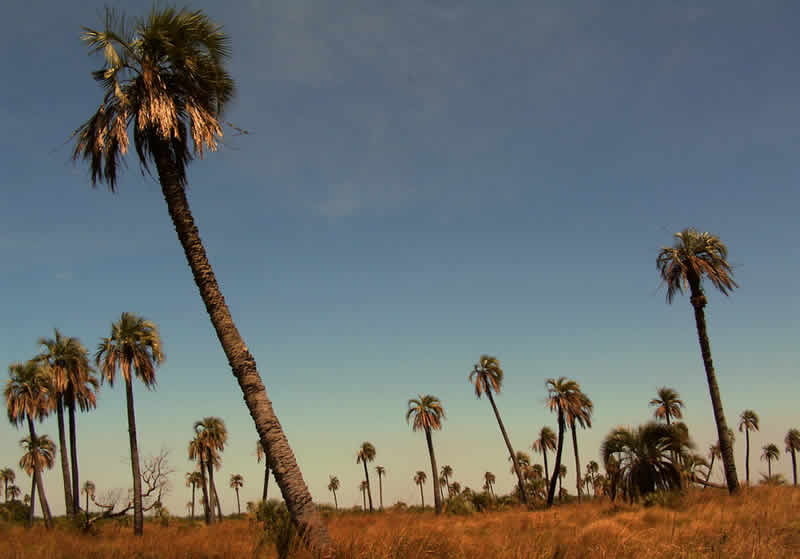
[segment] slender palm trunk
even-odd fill
[[[555,494],[557,481],[560,480],[560,468],[565,427],[565,421],[563,411],[559,405],[558,412],[558,428],[559,430],[557,448],[554,462],[553,475],[550,481],[547,500],[547,506],[549,507],[553,505]]]
[[[68,449],[66,441],[66,432],[64,422],[64,413],[63,396],[60,392],[56,398],[56,404],[59,444],[59,450],[63,480],[63,484],[65,496],[65,506],[67,516],[72,516],[74,512],[68,454]]]
[[[421,497],[422,508],[424,509],[425,505],[424,500],[424,495],[422,485],[421,483],[417,485],[419,485]]]
[[[41,509],[42,509],[46,528],[51,529],[53,528],[52,517],[51,513],[44,489],[42,474],[38,469],[34,471]]]
[[[27,528],[32,528],[34,520],[34,515],[36,492],[36,468],[34,468],[33,474],[31,478],[30,505]],[[27,419],[31,441],[36,437],[34,424],[31,418],[27,416]]]
[[[380,509],[383,510],[384,508],[383,504],[382,487],[382,476],[379,472],[379,491],[380,505]]]
[[[192,481],[192,498],[191,515],[191,519],[194,520],[195,518],[195,506],[196,498],[195,500],[196,490],[196,483]]]
[[[89,524],[90,517],[89,510],[89,491],[86,491],[85,502],[85,513],[86,525],[88,528]]]
[[[768,466],[768,478],[771,478],[771,460],[768,456],[767,458]]]
[[[547,456],[547,451],[546,447],[543,447],[542,451],[544,464],[545,472],[545,483],[549,485],[549,474]]]
[[[450,477],[446,475],[442,476],[445,478],[445,484],[447,488],[448,494],[448,498],[452,497],[452,494],[450,486],[449,478]]]
[[[216,506],[216,510],[217,514],[216,521],[220,523],[223,521],[223,515],[221,509],[221,504],[216,488],[213,476],[213,467],[209,463],[209,481],[210,491],[212,495],[213,500]]]
[[[703,490],[706,488],[713,470],[714,460],[715,460],[715,456],[713,453],[712,456],[707,475],[705,480],[706,484],[706,485],[703,486]]]
[[[72,480],[73,500],[76,516],[79,512],[79,506],[80,490],[77,451],[76,417],[75,412],[75,407],[76,403],[73,389],[69,388],[67,395],[67,406],[69,426],[70,453]]]
[[[125,379],[129,438],[131,458],[131,464],[133,480],[134,527],[134,535],[140,536],[143,535],[143,509],[141,485],[141,477],[138,446],[136,431],[132,379]]]
[[[581,478],[580,471],[581,473],[577,440],[577,433],[576,429],[575,420],[571,421],[571,426],[573,445],[575,459],[576,473],[576,486],[577,490],[578,502],[580,502],[582,497],[582,487]]]
[[[237,486],[235,489],[237,500],[237,510],[239,515],[241,515],[240,499],[239,494],[239,490]]]
[[[559,475],[559,500],[563,499],[562,498],[563,493],[563,489],[562,484],[563,476]]]
[[[336,490],[332,491],[334,496],[335,504],[335,508],[338,512],[338,502],[336,494]]]
[[[271,404],[253,358],[236,327],[218,284],[191,214],[185,192],[180,183],[175,163],[171,156],[168,142],[161,140],[154,145],[155,160],[164,197],[172,220],[201,296],[226,356],[242,391],[246,403],[273,470],[273,474],[299,533],[311,549],[323,557],[333,557],[333,547],[326,527],[316,509],[290,446]]]
[[[369,503],[369,508],[370,512],[374,512],[372,499],[371,494],[371,489],[369,480],[367,464],[367,460],[365,458],[362,462],[364,469],[366,484],[366,489],[368,497]]]
[[[262,494],[262,501],[267,501],[268,497],[268,493],[269,471],[269,463],[265,455],[265,467],[264,480]]]
[[[794,448],[793,447],[791,451],[792,461],[793,484],[793,485],[797,487],[797,469],[796,456],[796,452]]]
[[[441,514],[442,510],[442,506],[441,493],[438,472],[432,441],[431,429],[427,428],[425,430],[426,439],[431,463],[434,491],[434,500],[436,515]]]
[[[206,524],[210,525],[214,523],[214,519],[213,510],[211,506],[208,489],[207,480],[205,461],[201,453],[200,459],[202,491],[203,497],[202,503],[204,510],[204,516]]]
[[[500,429],[510,455],[518,481],[518,486],[521,500],[524,504],[528,503],[524,482],[521,470],[509,438],[490,390],[487,390],[486,393],[490,402],[498,423]]]
[[[363,502],[362,510],[365,511],[366,511],[367,506],[366,497],[366,493],[364,488],[361,489],[362,495],[362,504]]]
[[[745,424],[746,448],[745,466],[746,468],[746,484],[749,485],[750,483],[750,477],[749,472],[750,474],[749,462],[750,450],[749,433],[749,429]]]
[[[727,485],[730,495],[738,492],[738,481],[732,446],[728,433],[728,428],[724,413],[721,397],[712,361],[703,308],[707,301],[699,286],[699,279],[689,277],[691,300],[694,310],[700,348],[707,378],[718,435]]]

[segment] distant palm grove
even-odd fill
[[[227,489],[241,515],[240,490],[250,486],[261,488],[261,501],[246,503],[245,511],[267,505],[270,474],[278,485],[287,513],[308,546],[326,557],[333,549],[319,507],[315,505],[262,381],[257,366],[231,316],[192,217],[187,196],[188,166],[194,157],[215,150],[223,132],[222,111],[234,95],[234,83],[225,66],[230,52],[229,38],[201,12],[157,8],[130,27],[110,14],[105,30],[84,29],[83,39],[90,51],[102,53],[103,65],[92,74],[102,89],[99,109],[76,131],[74,157],[88,162],[92,184],[104,183],[113,193],[131,137],[139,165],[155,171],[168,211],[201,298],[254,422],[257,461],[265,466],[263,479],[247,480],[235,471],[219,482],[228,435],[226,424],[217,416],[200,417],[186,428],[185,455],[196,467],[185,474],[186,514],[212,525],[224,520],[220,496]],[[487,471],[478,479],[457,481],[458,465],[451,465],[437,452],[437,432],[448,428],[445,402],[428,393],[398,395],[398,403],[407,399],[404,420],[419,437],[418,471],[403,482],[419,493],[419,509],[431,506],[436,514],[464,509],[480,511],[511,506],[550,507],[567,501],[605,498],[634,502],[693,486],[722,488],[733,494],[752,482],[751,467],[756,460],[768,469],[759,482],[773,484],[788,483],[772,469],[783,453],[775,441],[754,441],[758,456],[751,457],[751,438],[761,429],[756,411],[741,410],[737,424],[746,452],[744,481],[740,479],[734,459],[734,431],[724,410],[719,384],[725,377],[714,370],[706,313],[708,284],[726,296],[736,288],[725,244],[715,235],[688,228],[674,235],[674,243],[656,253],[656,266],[669,303],[686,291],[692,312],[713,415],[716,438],[706,451],[698,451],[683,417],[685,406],[676,388],[652,386],[653,393],[642,399],[642,425],[614,427],[604,438],[597,454],[581,447],[583,429],[591,429],[595,415],[609,412],[572,378],[542,378],[542,393],[530,395],[552,412],[553,424],[532,426],[521,447],[503,423],[502,393],[507,376],[497,355],[455,356],[463,365],[464,398],[470,390],[489,405],[475,403],[475,411],[494,423],[515,488],[507,496],[494,491],[499,473]],[[31,527],[37,507],[46,527],[54,525],[48,499],[63,498],[66,514],[87,527],[102,520],[130,516],[133,533],[143,535],[145,513],[167,516],[162,500],[172,473],[164,454],[142,460],[137,439],[135,393],[143,387],[153,389],[166,353],[155,319],[123,311],[98,338],[91,354],[83,342],[57,329],[32,342],[30,360],[10,364],[4,392],[9,422],[21,431],[17,468],[0,464],[0,488],[4,504],[20,503]],[[103,500],[94,482],[80,477],[80,426],[100,403],[98,396],[103,384],[125,390],[131,477],[129,499]],[[352,472],[330,472],[327,488],[338,511],[341,482],[360,491],[362,511],[384,511],[384,479],[396,475],[372,441],[353,442]],[[800,430],[787,426],[784,446],[796,485]],[[54,468],[64,493],[46,495],[43,479]],[[710,481],[714,465],[720,463],[724,487]],[[40,433],[42,422],[53,416],[56,421],[51,435]],[[564,444],[570,445],[574,463],[564,464]]]

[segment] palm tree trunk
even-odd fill
[[[86,526],[88,529],[90,517],[89,510],[89,491],[86,491],[85,504],[85,512]]]
[[[366,511],[367,506],[366,497],[366,493],[364,489],[364,488],[361,489],[362,495],[362,504],[363,502],[362,510],[365,511]]]
[[[206,524],[210,525],[214,523],[214,512],[211,503],[208,489],[206,467],[204,458],[201,452],[200,459],[202,486],[204,515]]]
[[[39,496],[40,505],[42,510],[46,528],[51,530],[53,527],[51,512],[49,506],[44,490],[44,485],[41,473],[37,468],[34,472]]]
[[[223,515],[221,509],[221,504],[216,488],[213,475],[213,467],[211,463],[209,463],[209,490],[212,496],[213,501],[216,507],[217,514],[216,521],[220,523],[223,521]],[[212,505],[213,510],[214,505]]]
[[[445,483],[447,487],[448,494],[448,498],[451,498],[452,496],[451,488],[450,487],[449,476],[446,475],[442,477],[446,478],[445,479]]]
[[[441,493],[438,472],[432,441],[432,437],[430,428],[425,428],[426,439],[429,452],[432,470],[434,493],[434,498],[435,510],[437,515],[441,514],[442,510],[442,506]]]
[[[171,157],[169,143],[160,140],[153,148],[162,191],[172,220],[201,296],[226,356],[242,391],[245,401],[265,450],[276,481],[299,533],[311,549],[323,557],[333,557],[333,547],[326,527],[316,509],[288,441],[268,397],[254,360],[237,329],[222,294],[193,220],[184,189],[181,185],[174,161]]]
[[[547,452],[546,447],[543,447],[542,451],[544,464],[545,472],[545,481],[548,485],[550,480],[549,478],[549,474],[547,456]]]
[[[28,521],[28,528],[32,528],[34,520],[35,499],[36,485],[36,469],[35,467],[31,479],[30,505]],[[30,416],[27,416],[27,419],[31,441],[36,437],[34,424]]]
[[[195,520],[195,504],[196,498],[195,500],[196,490],[196,483],[192,481],[192,499],[191,516],[191,520]]]
[[[335,503],[335,508],[338,512],[338,502],[335,490],[333,492]]]
[[[267,501],[268,497],[268,493],[269,471],[269,463],[265,455],[265,468],[264,481],[262,493],[262,501]]]
[[[131,462],[133,481],[134,526],[134,535],[140,536],[143,535],[143,509],[141,485],[141,478],[139,456],[135,422],[134,402],[132,384],[132,379],[125,379],[127,408],[127,414],[129,433],[129,439],[131,455]]]
[[[738,482],[732,446],[728,433],[728,428],[724,413],[721,397],[712,361],[703,308],[707,301],[699,286],[699,279],[690,278],[691,300],[694,310],[700,348],[708,383],[721,451],[722,459],[729,493],[734,495],[738,490]]]
[[[555,458],[553,471],[553,475],[550,481],[547,500],[547,506],[552,507],[555,495],[557,481],[560,479],[559,471],[560,471],[561,458],[563,447],[563,442],[565,426],[565,421],[563,411],[559,405],[558,412],[558,427],[559,431],[556,455]]]
[[[365,458],[362,462],[364,469],[366,484],[366,489],[368,497],[369,503],[369,509],[371,513],[374,512],[372,499],[371,494],[371,489],[369,481],[367,464],[367,460]]]
[[[562,498],[563,491],[562,482],[562,477],[563,476],[559,475],[559,500],[563,499]]]
[[[707,475],[705,480],[706,484],[708,484],[711,474],[712,474],[715,457],[715,456],[712,452],[712,456]],[[703,491],[707,486],[708,485],[703,485]]]
[[[768,467],[768,478],[771,478],[771,461],[769,457],[767,457]]]
[[[793,484],[793,485],[797,487],[797,471],[796,456],[796,452],[793,447],[791,451],[792,461]]]
[[[382,476],[379,472],[379,491],[380,505],[380,509],[383,510],[384,508],[383,504],[382,489]]]
[[[750,483],[750,479],[749,472],[750,474],[749,461],[750,450],[749,435],[749,429],[745,424],[746,446],[746,457],[745,461],[746,469],[746,484],[749,485]]]
[[[73,390],[71,387],[67,394],[67,406],[69,426],[70,452],[72,480],[73,500],[76,516],[79,512],[79,496],[80,490],[77,451],[77,444],[75,408],[76,403]]]
[[[237,510],[239,515],[241,515],[241,509],[240,504],[239,491],[238,487],[235,488],[237,499]]]
[[[518,486],[521,500],[524,504],[528,503],[522,474],[508,435],[505,428],[493,398],[491,391],[487,389],[486,393],[490,402],[498,423],[500,429],[510,455],[518,481]]]
[[[422,487],[422,484],[419,484],[421,497],[422,509],[424,510],[425,505],[424,502],[424,495]]]
[[[576,486],[577,490],[578,502],[580,502],[582,497],[581,471],[579,457],[577,439],[576,426],[574,421],[575,420],[571,421],[571,426],[574,452],[576,469]]]
[[[71,479],[69,467],[68,450],[66,439],[66,432],[64,422],[63,395],[58,393],[56,399],[56,404],[59,444],[59,451],[64,485],[66,516],[72,516],[74,512],[71,484],[70,479]]]

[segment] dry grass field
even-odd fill
[[[695,491],[672,507],[613,506],[607,501],[565,505],[549,511],[506,511],[459,517],[446,515],[437,518],[433,513],[390,512],[372,515],[345,513],[329,519],[329,527],[342,559],[404,559],[409,558],[488,559],[619,559],[630,558],[653,559],[786,559],[800,556],[800,491],[789,487],[755,488],[731,499],[715,491]],[[30,531],[18,526],[0,525],[0,556],[16,559],[224,559],[278,556],[271,544],[258,545],[264,532],[247,520],[231,520],[210,528],[191,526],[177,520],[166,527],[147,523],[144,538],[134,538],[129,528],[108,524],[95,535],[86,535],[65,529],[48,532],[38,526]],[[310,556],[300,549],[290,556],[298,559]]]

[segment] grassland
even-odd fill
[[[711,559],[784,559],[800,556],[800,490],[787,487],[758,487],[731,498],[713,491],[694,491],[669,507],[615,506],[606,501],[564,505],[549,511],[516,510],[459,516],[436,517],[433,513],[393,512],[372,515],[345,513],[328,518],[330,531],[342,558],[377,559],[443,558],[452,559],[570,559],[577,558],[600,559]],[[38,526],[28,531],[20,526],[0,525],[0,556],[16,559],[224,559],[277,556],[274,546],[265,542],[260,524],[242,518],[211,527],[192,525],[178,519],[165,526],[147,523],[144,537],[136,539],[128,528],[114,524],[103,525],[95,536],[68,529],[59,529],[49,532]],[[290,557],[304,559],[310,556],[300,549]]]

